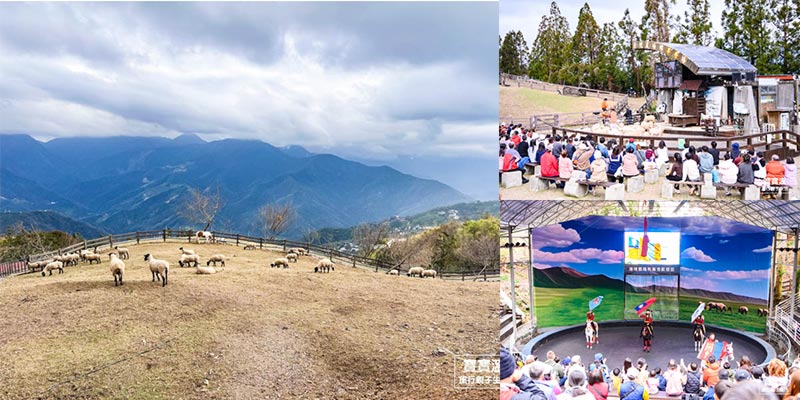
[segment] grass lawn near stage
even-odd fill
[[[535,288],[535,308],[538,326],[543,327],[565,326],[585,323],[588,307],[588,301],[599,295],[604,296],[602,304],[594,310],[597,321],[614,320],[623,320],[623,310],[624,296],[622,290],[587,288]],[[756,333],[765,333],[766,317],[759,317],[757,312],[758,308],[766,308],[764,305],[726,301],[721,301],[733,308],[733,311],[724,313],[710,310],[704,312],[706,324],[715,325]],[[681,295],[679,311],[680,320],[688,321],[700,301],[707,302],[716,302],[721,300],[713,299],[706,299],[688,295]],[[656,296],[636,294],[642,297],[641,301],[634,303],[630,302],[632,295],[629,294],[629,304],[626,306],[631,309],[647,298]],[[735,311],[742,305],[749,307],[748,315],[742,315]]]

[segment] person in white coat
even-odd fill
[[[731,158],[730,154],[726,153],[723,157],[718,166],[720,177],[720,182],[724,184],[734,184],[737,182],[738,168],[734,163]],[[726,187],[726,196],[731,196],[730,187]]]

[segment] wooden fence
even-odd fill
[[[372,269],[376,272],[386,272],[397,267],[395,265],[364,257],[344,252],[331,248],[310,243],[278,239],[269,239],[233,233],[212,231],[216,243],[233,244],[237,246],[249,244],[261,249],[268,249],[284,251],[293,247],[304,248],[308,252],[327,257],[339,264]],[[28,255],[31,261],[47,260],[56,255],[69,253],[85,249],[100,251],[112,249],[115,245],[149,242],[185,241],[190,243],[198,239],[194,236],[196,231],[173,229],[142,231],[110,235],[84,241],[59,249],[43,253]],[[437,274],[441,279],[462,280],[478,280],[485,281],[499,279],[499,269],[489,269],[454,272],[445,272]],[[29,272],[23,260],[0,264],[0,277]]]
[[[524,87],[541,90],[562,93],[566,92],[564,90],[575,92],[579,91],[585,93],[586,97],[607,98],[612,101],[618,101],[628,96],[626,94],[599,90],[573,86],[550,83],[536,80],[525,77],[506,74],[501,74],[501,83],[509,86]]]

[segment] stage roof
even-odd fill
[[[718,216],[747,224],[787,233],[800,226],[800,201],[621,201],[579,201],[573,200],[541,201],[503,200],[500,205],[500,219],[502,228],[524,229],[541,227],[593,215],[606,216],[661,217],[705,216]]]
[[[634,44],[634,49],[657,51],[671,60],[675,60],[684,65],[697,75],[730,75],[734,72],[756,72],[756,68],[748,62],[742,58],[724,50],[713,47],[682,44],[655,42],[653,41],[636,41]]]

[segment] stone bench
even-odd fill
[[[522,177],[522,171],[518,170],[508,171],[501,172],[501,186],[504,188],[510,188],[520,186],[523,184]]]
[[[540,173],[540,165],[535,163],[529,162],[524,164],[525,172],[526,175],[532,176],[539,175]]]
[[[705,182],[701,181],[697,182],[685,181],[675,181],[665,180],[662,184],[662,189],[661,194],[663,198],[673,198],[674,192],[673,194],[674,185],[684,186],[697,187],[701,187],[701,197],[702,195],[702,189],[705,185]],[[711,185],[710,187],[715,190],[717,189]]]

